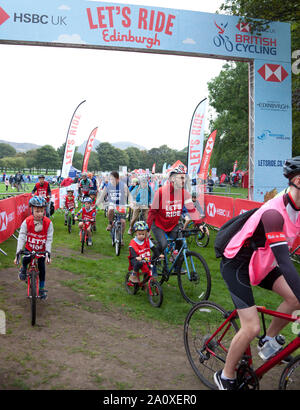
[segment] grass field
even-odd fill
[[[191,306],[183,298],[179,290],[176,277],[171,277],[169,282],[163,284],[164,300],[162,305],[159,309],[151,307],[144,292],[140,291],[134,296],[128,295],[125,290],[124,281],[128,266],[128,245],[131,237],[124,233],[125,245],[119,257],[115,256],[109,233],[105,230],[107,221],[102,210],[97,216],[97,231],[93,236],[93,246],[86,248],[84,254],[80,254],[80,245],[78,231],[78,227],[75,225],[71,234],[68,233],[64,223],[64,217],[62,211],[56,211],[53,217],[54,230],[53,259],[52,267],[76,273],[76,279],[64,282],[63,285],[68,286],[77,291],[84,292],[86,298],[100,301],[107,310],[114,307],[134,317],[149,320],[155,320],[165,324],[182,324]],[[212,287],[210,300],[222,305],[227,309],[232,309],[233,305],[227,289],[219,271],[219,261],[215,256],[213,246],[215,231],[210,231],[210,242],[207,248],[199,248],[194,245],[194,249],[201,253],[207,262],[210,269],[212,280]],[[257,287],[253,287],[256,303],[275,310],[281,299],[271,292],[266,291]],[[16,246],[16,240],[12,237],[0,246],[9,256],[0,255],[0,270],[13,266],[13,262]]]

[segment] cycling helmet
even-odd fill
[[[71,188],[67,188],[67,192],[73,192],[75,191]]]
[[[171,170],[170,175],[170,176],[174,174],[186,174],[186,172],[184,166],[185,165],[181,165],[181,164]]]
[[[294,157],[285,161],[283,168],[283,175],[290,180],[291,179],[295,176],[300,174],[300,156],[295,156],[297,157]]]
[[[85,177],[83,176],[87,177],[87,173],[86,172],[82,172],[81,177]]]
[[[146,230],[150,229],[148,227],[148,224],[144,221],[137,221],[133,226],[133,232]]]
[[[97,195],[97,192],[94,190],[90,190],[89,193],[89,195]]]
[[[138,178],[133,178],[131,182],[134,183],[138,183],[139,182]]]
[[[29,202],[29,205],[33,207],[45,207],[46,205],[46,201],[43,197],[35,196],[31,198]]]
[[[46,177],[42,174],[37,177],[39,178],[44,178]]]
[[[91,203],[92,201],[93,200],[89,197],[85,197],[87,198],[84,198],[84,203]]]

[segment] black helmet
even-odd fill
[[[283,175],[290,180],[291,179],[295,176],[300,174],[300,156],[295,156],[297,157],[294,157],[285,161],[283,168]]]

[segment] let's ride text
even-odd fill
[[[158,35],[161,34],[172,36],[173,32],[174,23],[176,16],[160,11],[154,10],[150,10],[143,8],[139,8],[137,18],[132,16],[131,8],[127,6],[122,7],[118,6],[108,6],[106,7],[95,7],[94,9],[88,8],[86,9],[89,26],[91,30],[101,30],[102,38],[105,43],[117,42],[121,42],[145,44],[147,48],[151,49],[154,46],[160,46],[160,41]],[[153,33],[153,36],[136,35],[135,30],[146,30]],[[118,31],[120,27],[127,30]]]

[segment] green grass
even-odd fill
[[[124,286],[124,281],[128,268],[128,245],[131,238],[127,233],[128,221],[124,236],[125,244],[121,251],[121,255],[117,257],[112,246],[109,233],[105,229],[108,222],[101,210],[97,216],[97,231],[93,236],[93,246],[86,248],[84,254],[80,254],[80,245],[77,225],[73,226],[73,230],[70,235],[63,223],[64,219],[62,211],[56,211],[53,220],[55,230],[53,248],[57,255],[53,260],[52,267],[68,271],[75,275],[72,279],[62,281],[63,285],[68,286],[77,291],[83,292],[88,300],[100,301],[104,309],[116,309],[135,318],[159,322],[159,326],[182,325],[191,306],[183,298],[179,290],[176,277],[171,277],[169,282],[163,284],[164,300],[161,308],[155,308],[151,306],[144,291],[140,291],[135,295],[128,295]],[[219,266],[220,261],[215,256],[213,246],[216,231],[211,231],[210,243],[207,248],[195,248],[205,259],[210,269],[212,280],[211,294],[209,299],[221,305],[227,309],[233,309],[232,300],[220,273]],[[280,298],[272,292],[269,292],[258,287],[252,287],[257,305],[263,305],[274,310],[280,303]],[[6,257],[0,254],[0,270],[12,266],[16,247],[16,240],[12,237],[0,246],[9,255]]]

